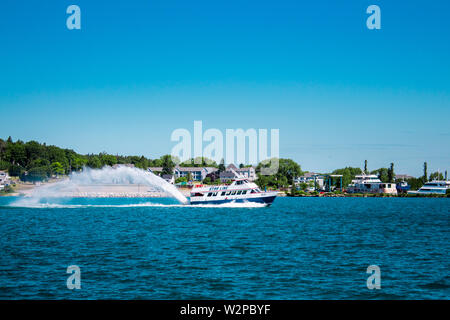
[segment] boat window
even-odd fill
[[[253,189],[252,188],[251,193],[256,193],[256,191],[257,190]]]
[[[231,195],[235,195],[236,193],[236,191],[233,191],[231,194]]]
[[[225,196],[226,192],[223,192],[222,191],[221,196]]]
[[[245,195],[247,192],[247,190],[243,190],[242,193],[242,195]]]
[[[207,197],[211,197],[212,195],[212,193],[208,193]]]
[[[201,193],[192,193],[191,196],[196,197],[201,197],[204,195]]]
[[[231,191],[228,191],[226,194],[227,196],[231,194]]]
[[[241,195],[242,191],[239,191],[238,190],[237,195]]]

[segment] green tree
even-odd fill
[[[211,184],[211,178],[210,177],[206,177],[203,181],[202,183],[204,184],[208,184],[207,185]]]
[[[364,173],[367,174],[368,172],[368,162],[369,161],[365,160],[364,169]]]
[[[172,157],[169,155],[165,155],[160,158],[162,163],[162,175],[168,174],[172,175],[175,167],[175,163],[172,161]]]
[[[444,177],[442,173],[438,172],[433,172],[435,173],[431,173],[430,176],[429,180],[431,181],[432,180],[444,180]]]
[[[371,174],[376,174],[381,181],[387,183],[385,182],[389,182],[389,169],[387,168],[379,168],[379,169],[372,171]]]
[[[64,167],[59,162],[55,162],[51,164],[51,172],[57,176],[62,175],[65,173]]]
[[[102,166],[102,164],[98,156],[97,156],[91,155],[93,156],[89,156],[87,163],[87,165],[88,167],[96,169],[97,168],[101,168]]]
[[[222,172],[226,171],[226,168],[224,163],[224,159],[222,159],[218,167],[219,173]]]
[[[6,151],[7,145],[7,143],[2,139],[0,139],[0,160],[4,160],[3,157]]]
[[[46,167],[36,167],[31,169],[30,169],[24,180],[35,182],[42,181],[46,180],[48,177],[48,172]]]
[[[303,174],[300,166],[294,161],[290,159],[270,159],[270,161],[264,161],[258,164],[256,169],[258,176],[256,183],[261,187],[267,186],[276,187],[287,187],[292,184],[294,185],[293,180],[297,177]],[[261,174],[262,167],[268,167],[274,161],[278,161],[278,170],[276,174],[268,176],[265,176]]]
[[[176,183],[186,183],[188,182],[186,177],[180,177],[176,179],[175,182]]]
[[[332,172],[332,174],[341,175],[343,176],[342,179],[343,186],[344,188],[349,185],[356,175],[359,175],[363,173],[361,169],[360,168],[352,167],[344,167],[346,168],[337,169]]]
[[[423,183],[427,182],[428,181],[427,166],[427,162],[424,162],[423,167],[423,173],[424,171],[423,179]]]
[[[11,164],[8,169],[8,173],[10,176],[19,177],[24,171],[23,167],[19,166],[21,165]]]
[[[394,169],[394,163],[391,163],[387,173],[388,177],[388,181],[386,182],[393,183],[394,181],[395,176]]]
[[[104,166],[112,166],[116,164],[117,164],[117,157],[115,156],[104,153],[100,153],[99,156],[100,161],[103,167]]]

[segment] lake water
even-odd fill
[[[176,206],[171,199],[74,199],[39,208],[9,207],[14,198],[2,197],[0,201],[0,299],[450,299],[450,199],[364,198],[278,198],[271,208],[244,208],[190,207]],[[69,265],[78,265],[81,270],[81,290],[69,290],[66,286],[67,275],[66,270]],[[366,283],[368,276],[366,270],[369,265],[378,265],[381,269],[381,290],[368,290]]]

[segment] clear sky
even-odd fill
[[[154,0],[136,1],[62,0],[30,1],[2,0],[0,7],[0,137],[45,142],[85,153],[102,152],[156,157],[169,152],[175,144],[169,140],[172,130],[179,128],[193,129],[193,120],[202,120],[204,128],[253,128],[280,129],[280,157],[295,159],[306,171],[328,171],[348,165],[362,167],[365,159],[369,160],[369,170],[395,163],[397,173],[421,175],[423,162],[428,161],[429,172],[450,169],[450,19],[450,1],[407,1],[353,0],[341,1],[257,0]],[[368,30],[366,9],[371,3],[381,7],[381,30]],[[74,3],[81,8],[81,30],[68,30],[66,8]]]

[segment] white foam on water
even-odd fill
[[[265,207],[265,205],[260,203],[253,203],[249,202],[245,203],[236,203],[212,204],[197,205],[181,204],[168,204],[154,203],[146,202],[148,203],[126,204],[121,205],[119,204],[115,205],[101,204],[69,204],[47,203],[16,203],[12,205],[16,207],[37,208],[67,208],[71,209],[80,208],[122,208],[145,207],[158,207],[177,208],[175,207],[184,208],[258,208]]]
[[[37,187],[29,196],[17,200],[10,206],[31,207],[38,207],[43,204],[41,200],[51,198],[61,198],[76,193],[79,187],[84,186],[98,186],[108,184],[141,184],[151,187],[176,199],[182,204],[187,204],[188,200],[177,188],[160,177],[150,172],[137,168],[133,168],[125,166],[111,167],[107,166],[100,169],[94,169],[86,168],[82,171],[72,173],[69,178],[58,182]],[[47,205],[58,205],[57,203]]]

